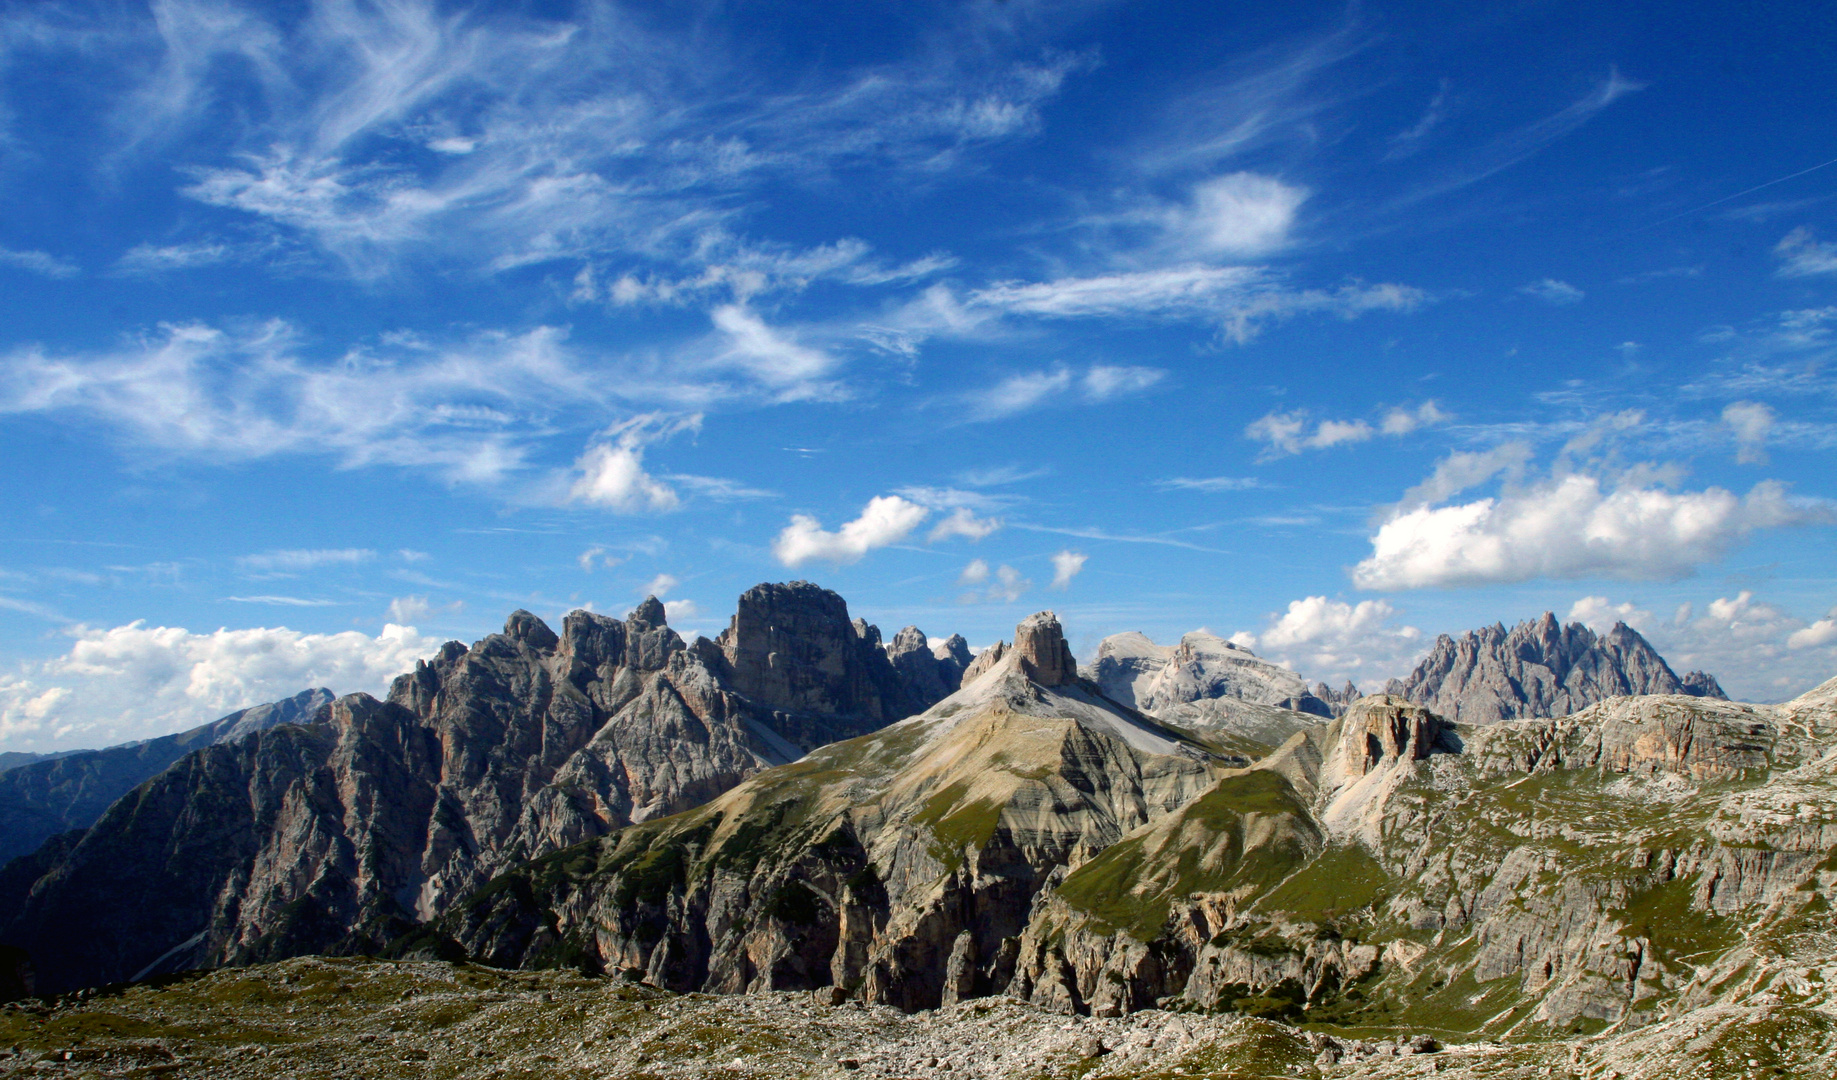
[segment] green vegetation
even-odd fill
[[[1255,906],[1259,911],[1288,912],[1299,919],[1323,922],[1371,907],[1386,897],[1392,887],[1389,876],[1378,862],[1360,845],[1333,845],[1259,900]]]
[[[1117,843],[1067,877],[1057,895],[1103,925],[1148,942],[1157,936],[1166,922],[1174,900],[1196,893],[1237,891],[1246,896],[1256,895],[1281,881],[1307,860],[1314,832],[1301,802],[1286,779],[1265,770],[1227,776],[1152,833],[1137,835]],[[1252,814],[1287,818],[1275,841],[1247,852],[1243,851],[1244,819]],[[1147,849],[1149,838],[1183,845],[1177,852]]]
[[[962,801],[968,793],[968,783],[959,781],[929,796],[912,819],[913,823],[930,829],[934,840],[933,855],[953,869],[962,863],[965,847],[979,850],[993,838],[999,826],[1004,806],[989,800]]]

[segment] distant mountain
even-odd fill
[[[851,623],[843,598],[806,582],[760,586],[743,594],[730,627],[717,639],[686,642],[666,625],[663,604],[648,598],[624,622],[580,610],[568,616],[559,635],[528,611],[512,613],[503,630],[468,647],[454,641],[395,681],[385,702],[357,693],[333,701],[313,724],[277,727],[195,750],[109,808],[81,838],[57,837],[0,875],[0,943],[26,948],[36,964],[41,991],[298,954],[372,952],[513,865],[622,827],[691,809],[766,768],[791,762],[818,746],[879,729],[934,702],[937,684],[920,685],[888,655],[874,626]],[[925,651],[933,679],[941,684],[956,661]]]
[[[1108,696],[1128,706],[1156,714],[1175,705],[1226,697],[1330,717],[1328,704],[1314,696],[1298,673],[1258,657],[1247,649],[1202,630],[1187,634],[1174,646],[1159,645],[1140,632],[1131,631],[1108,636],[1100,644],[1091,675]]]
[[[279,724],[304,722],[334,697],[328,689],[312,689],[283,700],[240,710],[213,722],[182,733],[104,749],[61,753],[0,771],[0,863],[35,850],[51,836],[70,830],[89,828],[112,803],[193,750],[230,741]]]
[[[1636,631],[1621,622],[1600,637],[1582,623],[1561,626],[1548,611],[1539,619],[1521,623],[1509,630],[1500,624],[1471,631],[1457,639],[1445,634],[1405,680],[1391,680],[1384,691],[1426,706],[1439,715],[1467,723],[1492,723],[1508,719],[1560,716],[1578,712],[1590,705],[1620,695],[1675,694],[1727,700],[1715,678],[1699,671],[1680,679],[1659,653]]]

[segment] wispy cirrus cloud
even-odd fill
[[[81,269],[72,262],[40,250],[18,250],[0,247],[0,266],[8,266],[55,279],[68,279],[80,275]]]

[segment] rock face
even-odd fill
[[[1621,622],[1599,637],[1579,622],[1562,627],[1548,611],[1540,619],[1519,624],[1508,631],[1501,624],[1469,632],[1458,639],[1442,634],[1432,651],[1405,680],[1392,680],[1385,692],[1423,704],[1439,714],[1468,723],[1490,723],[1508,719],[1565,715],[1616,695],[1675,694],[1727,699],[1713,678],[1697,671],[1688,686],[1641,635]]]
[[[511,614],[503,631],[467,647],[455,641],[396,681],[384,702],[359,693],[326,705],[313,725],[275,727],[191,752],[109,808],[87,833],[14,863],[0,880],[0,941],[30,951],[43,989],[54,990],[168,971],[316,952],[374,952],[510,866],[629,824],[688,810],[769,766],[785,764],[817,746],[877,729],[926,698],[900,677],[873,634],[858,635],[839,596],[796,582],[750,590],[721,640],[686,643],[665,624],[662,604],[649,598],[624,621],[577,610],[557,633],[528,611]]]
[[[225,743],[280,724],[304,722],[334,697],[329,690],[313,689],[284,700],[243,709],[186,732],[104,749],[61,754],[0,772],[0,863],[34,851],[51,836],[71,830],[87,829],[116,800],[197,748]]]
[[[1100,644],[1092,675],[1107,695],[1127,705],[1155,714],[1173,706],[1205,699],[1227,697],[1327,716],[1332,713],[1327,704],[1316,697],[1297,673],[1259,658],[1247,649],[1203,631],[1188,633],[1174,646],[1160,646],[1142,634],[1134,631],[1108,636]]]
[[[1173,1001],[1202,1010],[1221,1009],[1365,1028],[1415,1025],[1491,1038],[1566,1035],[1612,1023],[1627,1031],[1682,1010],[1823,986],[1837,881],[1827,862],[1837,837],[1837,681],[1783,706],[1752,706],[1678,694],[1613,697],[1568,716],[1468,725],[1395,695],[1361,696],[1337,720],[1305,723],[1279,749],[1248,768],[1222,767],[1076,680],[1049,688],[1028,676],[1057,651],[1041,619],[982,674],[925,714],[757,777],[692,813],[635,827],[499,880],[406,949],[535,967],[565,956],[590,967],[634,969],[655,986],[727,992],[810,989],[918,1010],[998,993],[1057,1012],[1111,1017]]]
[[[571,852],[561,874],[518,870],[400,947],[411,954],[473,955],[497,964],[535,964],[562,954],[605,970],[639,970],[655,985],[722,992],[830,987],[910,1011],[998,991],[1013,979],[1020,936],[1043,889],[1128,833],[1189,801],[1214,780],[1220,768],[1200,746],[1100,696],[1094,685],[1078,679],[1056,618],[1042,612],[1019,626],[1013,648],[986,650],[976,663],[989,666],[932,709],[878,732],[817,751],[794,766],[762,774],[691,813],[640,825]]]

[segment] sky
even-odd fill
[[[150,738],[313,685],[374,693],[446,639],[476,640],[521,607],[554,621],[577,606],[619,616],[654,592],[683,634],[717,635],[751,584],[803,578],[834,589],[887,636],[905,624],[986,647],[1034,610],[1056,610],[1081,657],[1124,629],[1167,641],[1203,626],[1320,680],[1374,689],[1409,670],[1440,634],[1553,613],[1604,630],[1625,619],[1683,670],[1703,667],[1743,700],[1783,700],[1837,675],[1837,144],[1829,119],[1837,9],[1826,4],[870,2],[798,4],[428,3],[411,0],[73,2],[0,2],[0,678],[0,749],[39,751]]]

